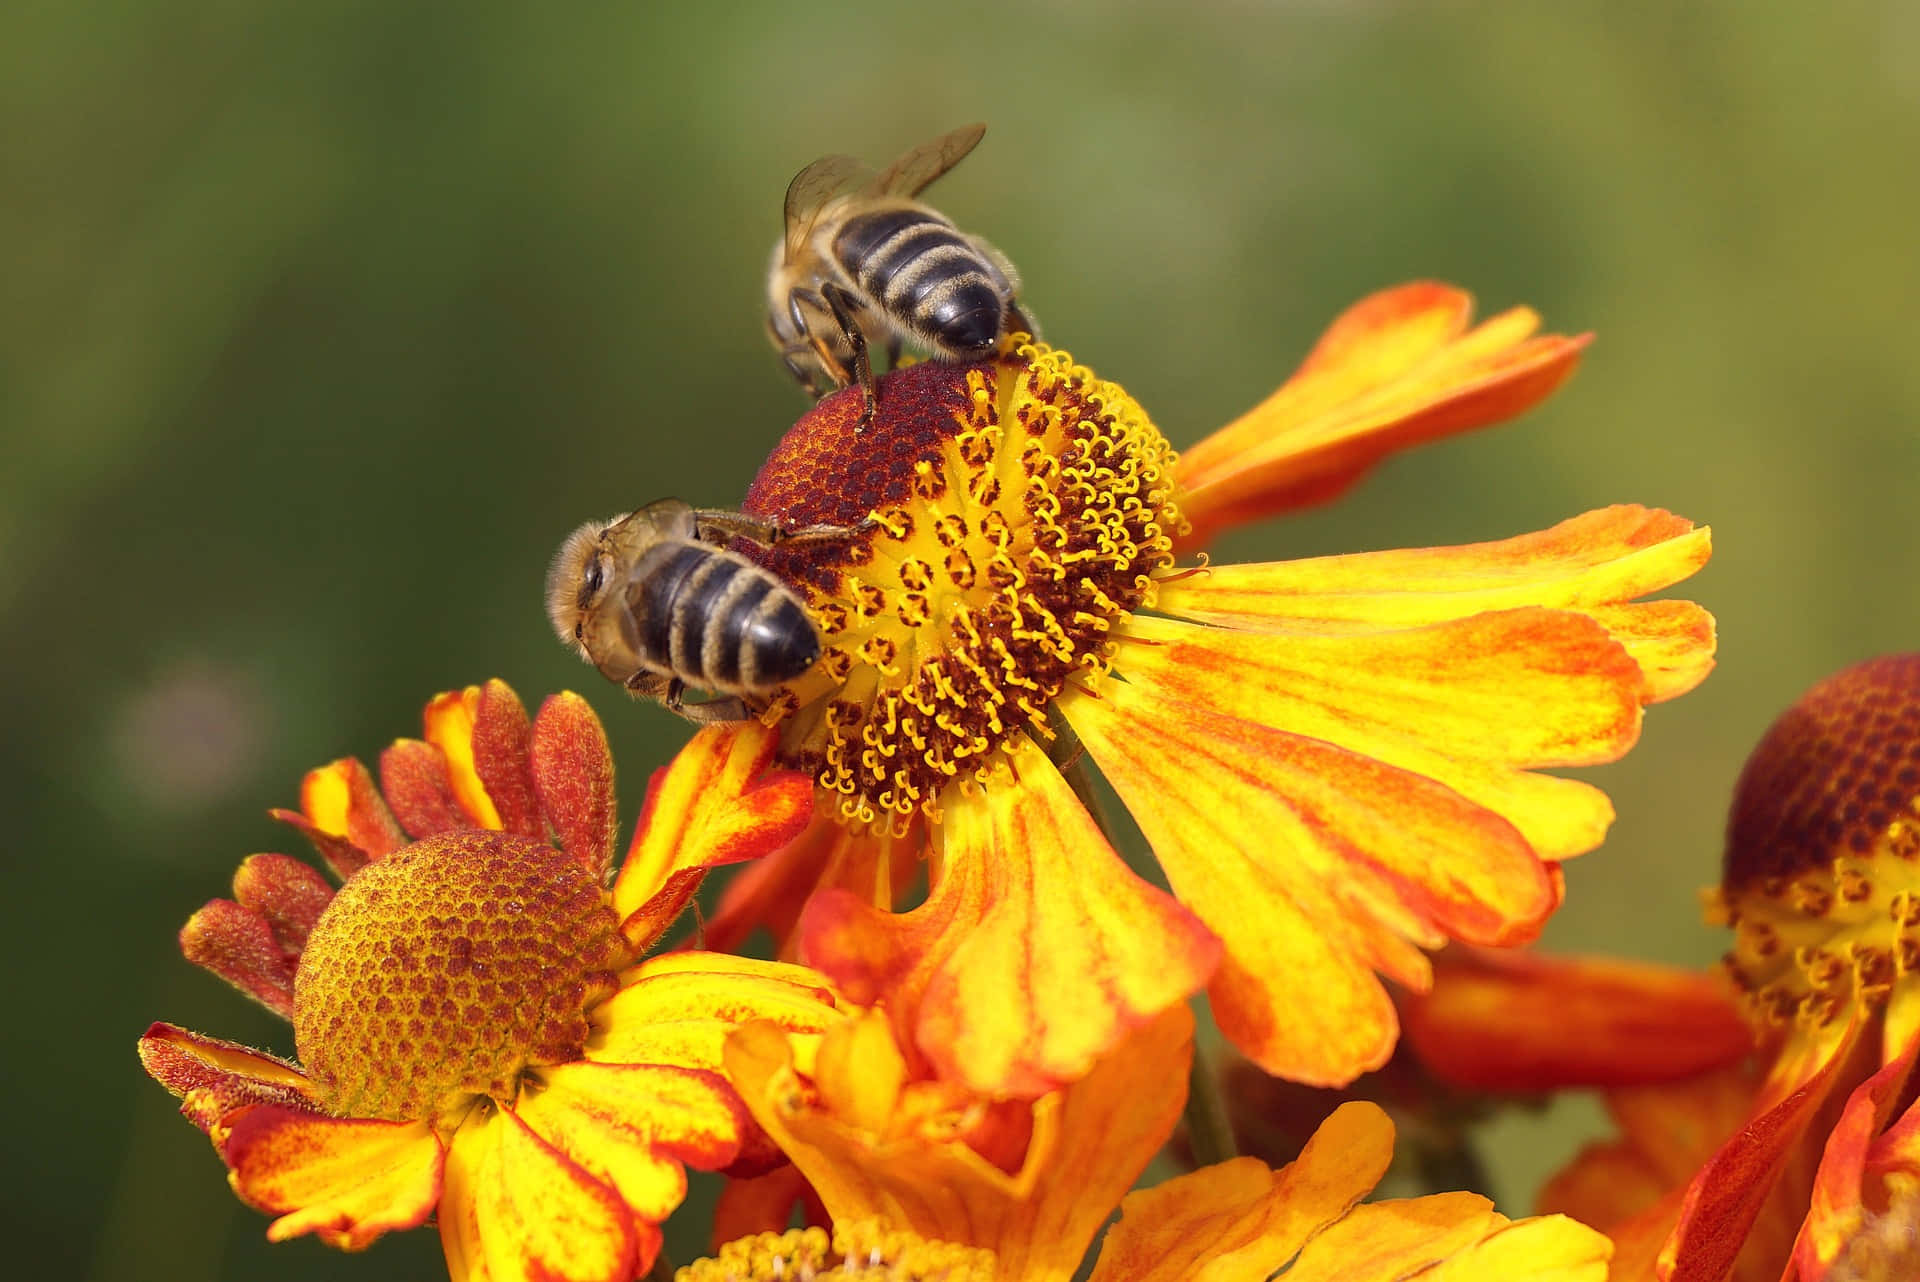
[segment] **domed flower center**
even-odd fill
[[[294,1026],[299,1059],[334,1114],[395,1120],[431,1120],[479,1095],[510,1101],[525,1070],[578,1059],[588,1035],[587,1010],[615,989],[615,973],[631,956],[598,881],[580,864],[543,842],[497,832],[463,831],[430,837],[364,868],[345,884],[317,923],[301,956],[295,979]]]
[[[790,431],[749,492],[748,510],[786,525],[855,524],[872,513],[877,525],[851,540],[794,542],[763,553],[762,560],[805,590],[827,646],[822,662],[776,702],[769,716],[787,718],[782,750],[837,797],[844,822],[902,830],[916,812],[934,815],[946,786],[990,775],[1010,735],[1031,731],[1046,737],[1048,706],[1071,683],[1096,681],[1109,667],[1112,633],[1134,610],[1151,603],[1154,576],[1172,568],[1171,540],[1185,525],[1173,501],[1173,450],[1130,397],[1058,353],[1035,344],[975,367],[921,364],[882,380],[877,418],[863,435],[854,432],[858,392],[827,399]]]
[[[1747,763],[1734,798],[1719,905],[1736,932],[1728,966],[1747,995],[1753,1015],[1769,1024],[1792,1020],[1826,1026],[1859,1004],[1879,1005],[1895,985],[1920,970],[1920,654],[1871,660],[1817,684],[1772,726]]]
[[[727,1243],[711,1258],[697,1261],[677,1271],[676,1282],[812,1282],[816,1279],[870,1279],[874,1282],[993,1282],[997,1274],[991,1251],[920,1238],[912,1233],[886,1230],[878,1221],[867,1220],[835,1225],[831,1238],[821,1227],[758,1235]]]

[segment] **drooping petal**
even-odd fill
[[[796,771],[768,770],[777,737],[756,722],[706,727],[652,778],[634,839],[614,887],[614,907],[623,918],[651,898],[673,873],[687,868],[706,868],[765,856],[799,835],[813,815],[813,781]]]
[[[1317,738],[1438,781],[1508,819],[1543,859],[1567,857],[1598,845],[1613,814],[1605,794],[1585,783],[1532,774],[1533,767],[1596,764],[1624,755],[1639,735],[1643,681],[1635,661],[1595,621],[1576,613],[1530,608],[1496,612],[1404,631],[1350,636],[1272,636],[1136,616],[1115,666],[1131,681],[1146,683],[1174,699],[1251,722]]]
[[[1511,824],[1439,784],[1330,744],[1169,700],[1143,685],[1114,682],[1096,696],[1063,700],[1062,710],[1146,835],[1177,893],[1225,942],[1227,956],[1209,990],[1221,1029],[1270,1073],[1313,1084],[1338,1085],[1386,1061],[1398,1032],[1392,1005],[1372,972],[1383,970],[1411,987],[1424,987],[1429,971],[1419,947],[1436,947],[1449,936],[1501,944],[1525,938],[1558,902],[1546,870]]]
[[[1107,1236],[1089,1282],[1222,1282],[1265,1279],[1294,1258],[1304,1245],[1341,1220],[1384,1174],[1392,1156],[1394,1129],[1382,1111],[1371,1103],[1351,1102],[1341,1106],[1324,1121],[1296,1161],[1277,1172],[1250,1157],[1200,1169],[1157,1186],[1129,1194],[1121,1203],[1121,1218]]]
[[[582,1063],[541,1070],[545,1089],[522,1100],[517,1115],[538,1135],[601,1180],[613,1186],[638,1218],[658,1225],[685,1199],[685,1165],[715,1171],[735,1161],[749,1119],[737,1096],[717,1073],[671,1065]]]
[[[1514,1222],[1493,1211],[1486,1200],[1474,1194],[1456,1193],[1363,1205],[1306,1246],[1287,1271],[1288,1282],[1396,1282],[1414,1275],[1424,1282],[1607,1282],[1613,1247],[1606,1236],[1567,1217],[1553,1216]]]
[[[355,758],[342,758],[305,774],[300,791],[300,814],[275,810],[273,816],[352,846],[359,853],[354,865],[385,857],[406,843],[406,836],[379,793],[367,769]],[[343,878],[353,871],[336,869]]]
[[[1033,1134],[1023,1166],[1012,1176],[961,1143],[911,1135],[877,1143],[875,1135],[823,1109],[819,1093],[796,1075],[788,1039],[765,1025],[748,1026],[727,1043],[727,1070],[749,1108],[813,1185],[836,1224],[875,1216],[925,1238],[990,1248],[1003,1277],[1029,1282],[1067,1282],[1108,1211],[1171,1132],[1182,1106],[1191,1051],[1192,1017],[1178,1005],[1134,1033],[1119,1049],[1099,1062],[1083,1080],[1032,1104]]]
[[[441,1192],[443,1148],[428,1124],[333,1118],[261,1104],[235,1117],[220,1150],[231,1171],[234,1190],[252,1206],[280,1216],[267,1230],[270,1240],[280,1241],[311,1232],[335,1248],[361,1250],[386,1231],[419,1226],[433,1213]]]
[[[652,957],[626,974],[619,992],[595,1008],[591,1015],[594,1029],[587,1056],[600,1063],[663,1064],[716,1071],[721,1065],[725,1040],[734,1029],[747,1022],[769,1021],[792,1033],[818,1033],[837,1020],[834,995],[824,976],[803,967],[717,953],[688,951]]]
[[[1196,548],[1222,527],[1332,499],[1382,459],[1403,448],[1516,416],[1546,397],[1572,372],[1588,339],[1535,334],[1539,318],[1527,308],[1509,310],[1467,331],[1473,303],[1466,293],[1445,285],[1418,281],[1365,298],[1337,319],[1296,373],[1281,388],[1240,418],[1183,452],[1177,473],[1182,489],[1181,506],[1195,528],[1185,545]]]
[[[718,951],[739,951],[755,929],[764,927],[773,935],[780,956],[790,960],[798,954],[793,941],[799,915],[812,894],[827,887],[847,891],[863,902],[889,907],[912,887],[926,838],[917,825],[904,836],[856,834],[826,816],[817,814],[802,835],[779,850],[739,870],[728,883],[713,914],[706,919],[698,946]]]
[[[137,1048],[145,1071],[183,1103],[183,1115],[205,1132],[226,1115],[253,1104],[271,1104],[290,1109],[318,1112],[320,1105],[306,1076],[292,1063],[239,1044],[205,1037],[169,1024],[155,1022],[141,1039]]]
[[[1431,992],[1409,994],[1401,1008],[1406,1033],[1426,1070],[1456,1087],[1497,1092],[1624,1086],[1680,1079],[1741,1060],[1753,1051],[1753,1038],[1723,975],[1610,958],[1552,957],[1525,951],[1498,951],[1460,947],[1441,955]]]
[[[617,1193],[529,1130],[511,1111],[494,1110],[485,1119],[471,1119],[461,1127],[447,1155],[444,1192],[438,1220],[452,1282],[625,1282],[646,1270],[659,1248],[658,1230],[636,1221]]]
[[[820,894],[801,922],[801,955],[863,1002],[885,1001],[942,1078],[987,1095],[1032,1098],[1076,1079],[1131,1030],[1198,990],[1219,963],[1219,942],[1187,909],[1128,870],[1043,751],[1026,741],[1011,751],[1007,776],[948,805],[941,872],[926,902],[910,913],[894,916],[841,891]]]
[[[235,901],[261,917],[267,924],[277,944],[288,958],[297,958],[318,919],[332,900],[333,890],[316,870],[299,860],[280,854],[255,854],[242,861],[233,878]]]
[[[1631,653],[1647,678],[1650,703],[1672,698],[1699,684],[1713,665],[1713,618],[1697,605],[1684,601],[1633,601],[1691,576],[1711,555],[1709,531],[1662,510],[1619,504],[1569,519],[1549,529],[1494,542],[1448,547],[1399,550],[1256,564],[1225,564],[1164,582],[1157,590],[1156,608],[1171,615],[1235,628],[1298,633],[1343,634],[1409,628],[1529,605],[1581,611],[1597,619]]]
[[[603,727],[588,703],[576,693],[564,692],[546,699],[532,725],[529,747],[534,790],[540,809],[557,834],[561,848],[597,876],[604,876],[612,863],[618,819],[614,785],[614,765]]]
[[[292,1016],[295,961],[287,956],[266,919],[231,900],[215,899],[195,912],[177,936],[182,954],[190,962],[209,971],[284,1019]]]

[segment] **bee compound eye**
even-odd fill
[[[582,577],[581,590],[583,599],[597,595],[604,586],[606,579],[606,568],[602,558],[595,557],[587,563]]]

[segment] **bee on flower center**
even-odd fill
[[[792,180],[785,199],[785,232],[774,248],[768,284],[770,340],[793,376],[816,397],[859,381],[866,401],[859,429],[871,424],[876,391],[868,348],[882,345],[896,362],[904,340],[942,360],[967,363],[991,357],[1005,332],[1036,330],[1015,300],[1019,279],[1008,260],[984,240],[961,232],[948,218],[914,198],[965,157],[984,135],[984,124],[963,127],[910,150],[888,169],[855,187],[866,168],[852,156],[827,156],[806,167]]]
[[[855,532],[852,527],[820,526],[791,530],[738,513],[698,509],[672,498],[656,501],[626,516],[582,524],[564,541],[549,571],[546,590],[548,614],[557,635],[608,678],[696,723],[744,719],[750,702],[806,672],[821,655],[820,638],[799,596],[780,578],[724,545],[736,538],[767,548],[786,541],[840,538]],[[689,687],[723,696],[690,706],[681,700]]]

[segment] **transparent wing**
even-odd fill
[[[866,172],[866,166],[854,156],[832,155],[815,161],[800,171],[789,184],[784,205],[786,257],[791,262],[804,245],[825,205],[848,188],[854,179]]]
[[[872,194],[914,196],[961,161],[979,142],[986,130],[985,124],[976,122],[956,129],[942,136],[911,149],[875,178],[868,188]]]

